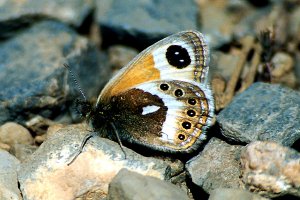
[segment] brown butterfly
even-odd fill
[[[166,152],[189,152],[198,147],[201,142],[205,139],[205,131],[211,124],[211,120],[214,114],[214,103],[211,90],[208,84],[209,56],[209,52],[207,44],[202,34],[197,31],[184,31],[170,36],[154,44],[143,51],[138,55],[127,65],[123,68],[109,81],[100,94],[98,98],[95,107],[85,101],[81,103],[82,107],[81,111],[95,131],[107,130],[111,130],[116,133],[119,142],[124,141],[142,145],[149,148]],[[85,143],[93,134],[90,134],[85,138],[81,148],[83,147]],[[111,138],[114,134],[106,136]]]

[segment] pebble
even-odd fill
[[[188,196],[182,190],[176,186],[170,183],[151,176],[145,176],[135,172],[132,172],[126,169],[121,169],[118,173],[112,180],[109,185],[107,200],[117,200],[121,199],[124,200],[141,199],[162,200],[160,199],[169,200],[174,200],[172,199],[181,200],[189,200]]]
[[[12,122],[7,122],[0,127],[0,141],[11,146],[14,144],[22,144],[29,145],[33,144],[33,138],[28,130],[22,126],[16,123]]]
[[[282,144],[285,146],[292,146],[300,137],[300,124],[298,123],[300,120],[300,93],[279,85],[263,83],[258,82],[253,84],[247,90],[236,96],[230,104],[218,114],[217,119],[218,123],[220,126],[222,133],[227,139],[237,141],[243,143],[249,143],[258,140],[271,140]]]
[[[282,52],[278,52],[273,56],[271,61],[274,67],[275,68],[271,70],[272,79],[272,83],[281,83],[292,88],[295,88],[297,83],[295,74],[293,70],[294,68],[294,64],[295,64],[293,59],[289,54]]]
[[[275,142],[269,141],[256,141],[258,142],[253,142],[246,146],[246,148],[242,151],[241,156],[242,179],[247,189],[255,192],[270,198],[281,196],[288,194],[300,197],[300,153],[292,149],[283,146]]]

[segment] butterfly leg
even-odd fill
[[[126,153],[124,150],[122,143],[120,139],[119,134],[116,127],[115,126],[113,122],[110,122],[110,124],[114,131],[116,136],[121,149],[124,154],[124,155],[126,161],[126,156],[127,158]]]

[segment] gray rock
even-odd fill
[[[8,37],[12,35],[10,34],[15,34],[17,29],[28,26],[33,23],[39,21],[43,19],[57,19],[64,22],[76,27],[80,27],[83,23],[86,18],[90,15],[93,9],[94,0],[46,0],[42,1],[36,0],[30,0],[26,1],[0,1],[0,37]]]
[[[140,173],[144,175],[152,176],[164,180],[171,180],[171,168],[169,164],[161,160],[157,159],[144,157],[123,146],[123,148],[126,153],[126,160],[123,152],[118,144],[110,140],[98,137],[94,137],[89,140],[85,146],[82,153],[70,164],[70,162],[74,157],[78,150],[84,136],[90,132],[84,128],[77,126],[68,127],[60,130],[54,134],[41,145],[26,162],[22,163],[19,173],[19,178],[20,186],[24,199],[74,199],[84,194],[96,191],[104,197],[107,193],[109,184],[115,175],[123,168]]]
[[[223,134],[226,138],[241,142],[250,143],[248,142],[259,140],[273,140],[286,146],[290,146],[300,138],[300,124],[298,123],[300,120],[300,94],[293,90],[278,85],[262,83],[255,83],[241,94],[236,96],[230,104],[225,109],[221,111],[217,117],[217,120],[220,125]]]
[[[212,191],[211,191],[210,195],[209,200],[267,200],[267,198],[262,197],[258,195],[245,190],[240,189],[222,188],[218,188]]]
[[[177,199],[180,200],[184,200],[182,199],[189,200],[188,196],[181,190],[179,188],[172,184],[153,177],[140,175],[142,174],[129,171],[126,169],[122,169],[113,179],[109,185],[109,188],[107,200],[120,200],[118,199],[127,200],[140,199],[155,200],[162,200],[160,199],[169,200]]]
[[[19,167],[20,163],[16,158],[7,152],[0,149],[0,199],[3,200],[20,200],[22,199],[19,188],[18,187],[17,172],[17,168]]]
[[[212,138],[205,147],[203,151],[197,156],[188,161],[186,165],[187,170],[191,177],[193,182],[194,183],[204,189],[208,194],[212,190],[220,187],[231,188],[240,188],[239,181],[240,172],[239,161],[239,155],[241,150],[241,146],[235,145],[230,145],[220,140],[221,139]]]
[[[78,91],[72,79],[68,80],[69,73],[62,65],[68,62],[74,73],[78,75],[84,91],[87,91],[88,96],[97,96],[99,89],[107,81],[109,70],[102,68],[106,61],[100,60],[104,57],[99,55],[97,49],[84,38],[77,35],[77,33],[64,24],[52,21],[45,21],[35,25],[19,34],[17,37],[4,41],[0,43],[0,78],[1,82],[0,89],[0,124],[9,121],[14,121],[23,122],[32,114],[38,114],[47,118],[52,116],[63,107],[66,100],[71,94],[78,96]]]
[[[164,1],[151,0],[141,1],[130,0],[124,1],[112,0],[99,0],[97,3],[97,20],[101,27],[101,30],[103,34],[103,39],[104,45],[111,43],[115,43],[122,41],[123,43],[143,49],[159,39],[173,33],[188,29],[197,29],[197,20],[198,8],[193,0],[180,1],[182,0]]]
[[[14,144],[11,149],[10,152],[11,153],[19,160],[21,161],[19,162],[22,162],[30,158],[30,157],[37,148],[37,146],[30,145],[24,144]]]
[[[250,143],[242,152],[241,155],[242,180],[245,185],[245,188],[249,190],[270,198],[281,196],[288,194],[300,197],[300,153],[292,149],[283,146],[275,142],[267,141],[258,141]]]

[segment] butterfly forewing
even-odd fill
[[[154,44],[143,51],[113,77],[101,92],[98,98],[98,102],[103,101],[109,101],[109,97],[113,96],[117,94],[133,87],[136,85],[151,81],[160,80],[176,80],[195,81],[201,83],[206,83],[207,78],[209,57],[208,58],[209,50],[203,36],[200,32],[192,31],[185,31],[170,36]]]

